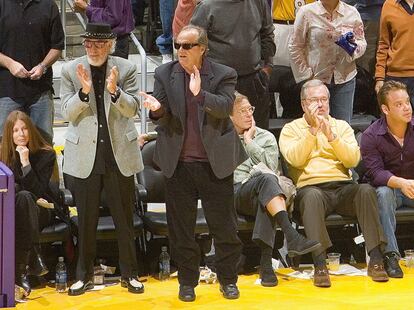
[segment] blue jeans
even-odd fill
[[[24,112],[29,115],[35,125],[50,136],[47,140],[51,140],[53,137],[53,129],[54,107],[52,93],[51,91],[47,91],[42,94],[38,100],[30,106],[26,106],[23,104],[15,102],[14,100],[8,97],[4,97],[0,98],[0,132],[3,133],[3,128],[5,121],[11,111],[19,110]]]
[[[407,86],[407,90],[410,97],[410,101],[412,106],[414,107],[414,77],[396,77],[386,76],[385,79],[385,81],[394,80],[394,81],[398,81],[403,83]]]
[[[384,233],[387,239],[388,244],[386,245],[384,253],[391,252],[395,252],[399,254],[398,246],[397,241],[395,236],[396,224],[396,220],[395,215],[396,211],[399,207],[404,206],[414,207],[414,200],[410,199],[403,194],[400,189],[394,189],[387,186],[381,186],[376,189],[377,196],[378,200],[378,205],[380,220],[383,227]]]
[[[167,54],[172,54],[173,50],[172,43],[172,24],[174,13],[174,0],[159,0],[160,10],[160,16],[162,25],[163,33],[157,37],[156,41],[159,51],[162,55]]]
[[[325,85],[328,87],[330,94],[330,114],[333,118],[344,120],[350,124],[352,118],[353,112],[353,107],[354,95],[355,91],[356,79],[354,78],[349,81],[345,83],[341,84],[335,84],[333,83]]]

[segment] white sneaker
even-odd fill
[[[163,54],[162,57],[162,64],[164,64],[172,61],[173,60],[172,58],[172,54]]]

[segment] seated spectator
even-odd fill
[[[402,278],[403,273],[398,263],[400,256],[395,235],[396,223],[395,210],[403,205],[414,207],[414,121],[412,117],[412,109],[406,86],[400,82],[390,80],[384,83],[378,94],[379,105],[383,113],[382,117],[374,123],[363,133],[361,143],[361,153],[367,171],[366,176],[371,185],[376,187],[380,219],[388,242],[384,252],[384,264],[389,277]]]
[[[325,224],[325,217],[334,212],[344,216],[356,217],[361,227],[369,257],[368,274],[374,281],[389,281],[382,260],[381,246],[386,244],[379,218],[375,190],[368,184],[356,184],[352,179],[350,168],[355,167],[360,159],[360,151],[352,129],[349,124],[344,121],[335,119],[329,115],[329,91],[322,81],[316,80],[310,80],[303,85],[301,95],[301,102],[304,116],[285,125],[282,130],[279,143],[281,152],[288,163],[289,173],[298,189],[297,195],[295,199],[295,209],[301,216],[307,237],[320,242],[322,247],[314,251],[312,255],[315,268],[314,279],[314,285],[320,287],[330,287],[331,283],[326,265],[326,249],[332,246]]]
[[[268,131],[255,126],[253,115],[254,108],[249,102],[247,97],[237,92],[231,118],[235,128],[239,135],[246,152],[249,158],[235,169],[234,177],[235,206],[239,214],[256,217],[252,239],[261,249],[260,271],[261,285],[266,286],[276,286],[278,281],[272,267],[272,255],[275,237],[275,222],[280,226],[286,237],[289,256],[302,255],[310,252],[320,247],[320,243],[308,240],[297,232],[291,225],[286,208],[286,196],[281,187],[277,176],[278,158],[278,149],[275,137]],[[253,165],[263,164],[265,170],[255,170]]]
[[[29,272],[35,275],[42,275],[47,273],[48,271],[40,255],[39,246],[39,232],[53,221],[54,215],[49,203],[43,199],[48,197],[49,181],[51,177],[56,157],[55,153],[51,146],[47,144],[26,113],[19,111],[13,111],[8,116],[4,125],[3,136],[1,144],[0,159],[12,170],[15,177],[16,188],[15,209],[15,257],[16,261],[15,274],[15,283],[30,294],[31,288],[27,276]],[[35,260],[29,264],[29,257],[32,251],[35,256]]]
[[[291,66],[297,83],[312,79],[319,79],[326,84],[331,94],[330,107],[333,117],[344,120],[350,123],[353,113],[353,100],[355,89],[355,77],[357,73],[355,60],[364,54],[366,46],[362,21],[357,9],[338,0],[321,0],[304,6],[298,11],[294,25],[294,30],[289,47],[291,59]]]

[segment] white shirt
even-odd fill
[[[331,15],[324,7],[320,1],[303,6],[298,12],[294,25],[294,31],[289,44],[289,49],[292,69],[296,82],[299,82],[313,78],[319,79],[325,83],[330,83],[333,76],[335,84],[342,84],[351,80],[357,74],[355,60],[363,55],[366,49],[366,42],[364,36],[364,27],[359,13],[355,8],[340,1]],[[353,32],[357,47],[354,52],[353,56],[349,56],[346,51],[335,43],[341,35],[345,34],[348,32]]]

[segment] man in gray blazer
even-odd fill
[[[77,281],[69,288],[69,295],[79,295],[92,288],[93,267],[96,251],[96,231],[99,213],[100,197],[103,190],[117,230],[121,276],[121,285],[133,293],[142,293],[144,288],[137,278],[137,265],[133,223],[134,174],[142,170],[143,166],[137,142],[137,132],[134,125],[133,117],[138,111],[139,102],[136,96],[138,89],[136,77],[136,67],[126,60],[118,57],[108,56],[113,48],[115,36],[108,24],[88,24],[83,42],[87,55],[64,65],[62,69],[61,95],[62,99],[62,114],[69,123],[66,135],[63,172],[74,177],[74,189],[79,218],[79,256],[76,274]]]
[[[178,268],[178,279],[180,284],[179,299],[183,301],[195,301],[194,287],[198,284],[199,274],[200,252],[194,236],[197,208],[197,199],[201,199],[204,212],[211,234],[214,238],[216,264],[221,290],[225,298],[234,299],[240,297],[237,285],[237,263],[239,259],[241,246],[237,233],[237,221],[233,196],[233,170],[247,158],[236,132],[229,117],[232,108],[237,75],[233,69],[207,60],[204,56],[207,49],[207,35],[204,29],[191,25],[183,28],[174,44],[178,52],[178,61],[171,62],[158,67],[155,72],[154,97],[141,92],[145,98],[144,104],[150,111],[150,116],[158,125],[157,129],[158,134],[154,160],[163,172],[166,182],[166,194],[167,216],[172,257]]]

